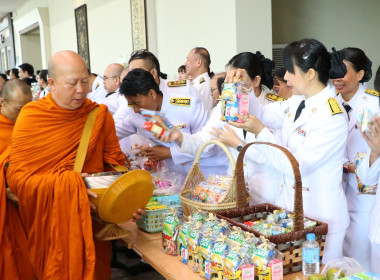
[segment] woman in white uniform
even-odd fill
[[[342,257],[342,247],[345,234],[349,221],[346,198],[342,186],[342,167],[348,130],[346,119],[335,97],[335,91],[333,87],[327,85],[331,63],[329,55],[325,47],[315,39],[304,39],[290,44],[284,49],[284,64],[287,71],[284,78],[292,89],[294,95],[286,101],[275,103],[261,107],[255,113],[256,117],[250,114],[248,118],[242,118],[245,123],[229,123],[233,126],[246,129],[257,136],[257,141],[268,142],[274,142],[274,137],[265,126],[277,128],[282,128],[282,145],[288,148],[299,162],[303,188],[303,205],[305,216],[328,223],[328,230],[324,250],[323,262]],[[288,179],[276,203],[286,209],[293,210],[294,199],[293,174],[287,160],[281,152],[275,149],[266,149],[263,153],[274,168],[286,174]],[[261,145],[257,145],[254,150],[261,151]],[[248,150],[246,156],[251,157],[253,153]]]
[[[373,91],[365,90],[363,83],[368,81],[372,78],[371,62],[362,50],[357,48],[345,48],[339,51],[333,49],[332,58],[332,65],[330,73],[330,77],[334,86],[339,94],[336,97],[338,101],[346,111],[348,116],[348,128],[349,130],[345,155],[345,162],[343,168],[343,188],[346,194],[350,219],[350,224],[347,230],[343,247],[343,255],[355,259],[365,268],[369,269],[370,263],[370,242],[368,236],[369,213],[375,198],[373,195],[358,195],[358,182],[355,172],[358,153],[365,153],[369,148],[367,144],[361,135],[360,129],[357,123],[356,116],[365,109],[369,109],[372,112],[377,112],[379,105],[379,98]]]
[[[230,148],[231,153],[235,160],[244,143],[255,142],[255,137],[253,134],[231,126],[221,120],[222,112],[220,102],[212,112],[210,118],[201,131],[191,135],[174,129],[168,137],[160,137],[159,140],[170,142],[175,140],[181,152],[195,154],[202,144],[214,138],[219,136],[218,140],[222,140],[223,134],[229,132],[236,136],[237,141],[226,143]],[[254,110],[253,106],[258,103],[257,96],[265,93],[265,88],[270,87],[273,83],[271,72],[273,68],[273,64],[260,55],[255,54],[248,52],[243,52],[233,57],[228,64],[228,70],[227,75],[230,73],[243,74],[241,78],[244,82],[246,87],[251,89],[250,93],[250,111]],[[280,188],[282,178],[280,173],[272,169],[265,165],[266,161],[264,156],[256,152],[256,162],[245,160],[245,165],[244,170],[249,186],[251,198],[251,204],[256,204],[265,202],[274,203]],[[207,147],[205,152],[209,152],[213,145]],[[265,68],[270,66],[270,69]]]
[[[358,167],[358,173],[363,183],[369,185],[380,184],[380,119],[378,116],[373,119],[373,126],[371,126],[371,132],[366,132],[362,135],[370,148],[366,156]],[[369,232],[371,259],[370,264],[371,262],[370,270],[375,273],[380,274],[380,200],[380,191],[378,190],[376,195],[375,202],[372,207],[370,214],[369,225]],[[361,242],[358,242],[357,246],[361,246]]]

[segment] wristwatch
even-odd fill
[[[244,141],[239,144],[238,145],[236,148],[237,151],[240,152],[242,150],[246,143]]]
[[[346,161],[343,165],[343,173],[349,174],[350,173],[349,166],[351,163],[350,161]]]

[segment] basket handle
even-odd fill
[[[237,187],[238,190],[245,186],[244,172],[243,163],[244,156],[247,150],[251,145],[255,144],[268,145],[276,148],[282,151],[286,155],[290,162],[292,166],[294,175],[295,182],[294,205],[294,231],[304,230],[304,215],[303,211],[302,188],[301,176],[300,174],[299,165],[297,161],[293,155],[289,151],[283,147],[272,143],[264,142],[253,142],[245,145],[239,154],[236,163],[235,175]],[[236,198],[237,201],[245,201],[244,192],[237,191]]]
[[[229,150],[224,144],[219,141],[215,140],[210,140],[202,145],[198,150],[195,157],[194,162],[195,163],[199,163],[200,158],[203,151],[208,145],[210,145],[214,144],[220,147],[227,155],[227,158],[228,156],[233,172],[235,169],[235,162]]]

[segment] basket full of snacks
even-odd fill
[[[236,184],[235,176],[229,177],[231,176],[212,175],[206,180],[201,171],[199,164],[200,157],[204,149],[209,145],[218,145],[228,156],[231,166],[233,174],[235,173],[235,162],[227,147],[219,141],[211,140],[200,147],[196,155],[192,166],[181,190],[180,197],[185,216],[189,216],[198,210],[212,212],[239,207],[247,206],[250,200],[250,196],[245,186]]]
[[[304,218],[302,194],[302,185],[298,162],[290,152],[281,146],[270,143],[262,142],[255,142],[246,145],[239,154],[236,165],[235,175],[238,186],[245,186],[243,164],[243,158],[248,147],[255,144],[268,145],[281,150],[287,157],[292,165],[295,181],[294,204],[294,212],[288,212],[275,205],[267,203],[239,208],[226,210],[217,212],[217,217],[225,219],[230,223],[256,235],[256,237],[263,236],[271,242],[277,245],[278,250],[282,251],[284,258],[283,266],[285,274],[293,273],[302,269],[302,243],[306,238],[306,233],[314,233],[318,242],[320,243],[320,258],[322,258],[324,246],[325,238],[328,231],[328,225],[315,219]]]

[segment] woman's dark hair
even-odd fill
[[[318,76],[318,80],[322,83],[326,85],[329,79],[329,73],[331,65],[330,56],[327,50],[323,44],[318,41],[314,39],[302,39],[302,40],[293,42],[286,46],[283,52],[283,57],[284,65],[287,71],[294,74],[294,65],[298,66],[302,72],[306,73],[309,69],[313,69],[317,72]]]
[[[23,71],[28,73],[30,77],[31,76],[34,76],[34,69],[32,65],[28,63],[24,63],[18,66],[18,67],[22,69]]]
[[[181,65],[178,69],[178,73],[186,73],[186,67],[183,65]]]
[[[158,94],[162,94],[157,83],[151,73],[143,69],[137,68],[128,72],[127,76],[123,80],[120,86],[120,93],[125,96],[147,95],[152,88]]]
[[[362,80],[361,78],[360,82],[366,82],[370,80],[372,76],[372,63],[370,59],[365,55],[364,51],[358,48],[354,48],[350,47],[351,48],[345,48],[340,51],[344,60],[346,60],[352,64],[356,72],[359,72],[360,70],[364,70],[364,74]]]
[[[13,68],[10,70],[17,79],[19,79],[19,70],[17,68]]]
[[[375,90],[380,92],[380,66],[379,66],[376,73],[374,81],[374,86]],[[380,103],[380,99],[379,97],[379,101]]]
[[[224,75],[223,77],[219,77],[217,78],[217,82],[216,82],[219,93],[220,95],[222,92],[222,84],[224,83],[225,77]]]
[[[4,80],[4,81],[8,81],[7,75],[2,73],[0,75]]]
[[[141,49],[143,50],[139,50],[132,53],[128,63],[128,65],[131,61],[139,59],[145,60],[143,61],[148,64],[151,69],[156,69],[159,76],[160,77],[163,79],[167,79],[167,74],[163,73],[161,73],[160,69],[160,65],[158,60],[156,56],[152,53],[145,49]]]
[[[250,52],[243,52],[236,55],[226,64],[234,68],[238,68],[245,69],[249,77],[253,80],[256,76],[260,76],[261,80],[260,84],[264,84],[266,86],[270,89],[274,88],[273,87],[273,79],[272,72],[275,66],[273,61],[264,57],[259,51],[254,54]]]
[[[39,78],[43,80],[47,85],[48,81],[48,70],[46,69],[44,69],[40,71]]]
[[[284,77],[286,73],[286,68],[284,67],[282,67],[278,69],[274,72],[273,76],[282,81],[285,82],[285,81]]]

